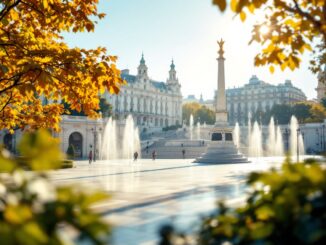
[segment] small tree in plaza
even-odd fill
[[[93,31],[97,20],[102,18],[106,15],[97,11],[98,0],[73,1],[51,0],[6,0],[0,2],[0,129],[12,129],[28,127],[33,128],[52,128],[59,130],[60,115],[65,112],[63,104],[58,102],[63,101],[69,104],[69,108],[78,112],[82,111],[90,117],[97,117],[99,108],[99,92],[103,93],[107,90],[111,93],[118,93],[120,85],[124,83],[115,64],[117,57],[107,54],[107,50],[102,47],[91,49],[71,48],[63,41],[62,32],[74,32]]]
[[[67,150],[67,152],[66,152],[69,159],[74,159],[75,155],[75,150],[73,145],[71,144],[70,144]]]
[[[95,203],[106,200],[108,197],[105,193],[98,191],[84,191],[80,187],[72,186],[65,186],[55,187],[50,181],[45,171],[60,168],[63,157],[59,149],[58,140],[52,138],[46,130],[33,133],[25,134],[22,139],[19,145],[19,152],[24,158],[24,166],[20,165],[19,159],[12,156],[4,149],[0,148],[0,238],[1,244],[10,245],[38,245],[51,244],[55,245],[74,244],[77,242],[85,242],[88,244],[108,244],[109,240],[110,229],[109,225],[102,220],[99,214],[95,213],[92,208]],[[26,173],[25,166],[34,171]],[[74,237],[70,236],[74,233]]]

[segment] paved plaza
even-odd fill
[[[98,161],[90,165],[85,161],[76,162],[76,168],[60,170],[51,173],[51,177],[56,184],[73,184],[84,189],[99,188],[106,191],[112,195],[111,199],[95,207],[114,227],[113,232],[113,244],[156,244],[158,238],[157,231],[162,224],[173,224],[182,231],[189,232],[196,228],[201,215],[208,214],[213,211],[217,200],[223,199],[234,205],[240,204],[244,201],[245,193],[245,177],[249,172],[265,170],[273,166],[278,166],[282,159],[278,158],[265,158],[256,162],[241,164],[206,165],[196,164],[191,159],[181,160],[140,160],[136,162],[130,161]]]

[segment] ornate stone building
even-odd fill
[[[125,118],[128,114],[132,114],[137,125],[142,131],[149,130],[159,130],[165,127],[173,125],[182,125],[182,101],[181,86],[176,75],[175,64],[174,66],[173,59],[170,66],[169,77],[166,82],[160,82],[151,79],[148,74],[148,67],[146,66],[144,56],[141,57],[137,75],[133,75],[129,74],[129,70],[122,70],[122,78],[127,81],[127,85],[121,88],[121,92],[117,95],[106,94],[105,97],[113,107],[113,112],[116,118]]]
[[[261,80],[259,80],[257,76],[252,76],[249,81],[249,83],[241,87],[228,89],[226,91],[227,101],[228,115],[228,119],[230,124],[234,124],[238,122],[243,125],[247,123],[249,111],[252,114],[256,112],[257,110],[264,111],[271,109],[274,104],[289,104],[304,101],[307,99],[304,93],[300,89],[293,86],[290,80],[287,80],[283,83],[277,85],[273,85],[265,82]]]

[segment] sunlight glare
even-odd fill
[[[265,35],[269,33],[270,29],[268,26],[264,25],[262,25],[259,30],[262,35]]]

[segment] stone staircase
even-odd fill
[[[181,144],[176,146],[167,144],[168,140],[159,140],[149,147],[147,153],[146,149],[142,151],[142,156],[140,156],[144,159],[151,159],[152,157],[152,153],[155,149],[156,153],[156,158],[159,159],[182,159],[183,157],[182,151],[184,148],[185,152],[185,158],[188,159],[194,159],[199,157],[205,152],[206,152],[207,145],[201,146],[198,143],[198,146],[187,146],[185,143],[183,147],[182,148]]]
[[[196,160],[197,163],[216,164],[237,163],[247,163],[249,162],[247,158],[239,152],[233,142],[232,142],[213,141],[208,144],[207,151],[199,157]]]

